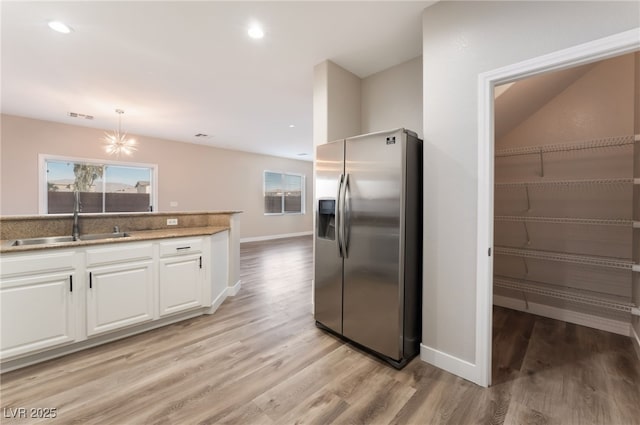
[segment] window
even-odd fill
[[[265,214],[304,214],[304,195],[305,179],[304,175],[264,171],[264,194]]]
[[[117,162],[48,156],[40,155],[41,167],[40,212],[46,214],[72,213],[74,201],[73,191],[80,191],[81,212],[86,213],[149,212],[153,211],[156,189],[157,165],[122,163]]]

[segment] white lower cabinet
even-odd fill
[[[153,320],[153,262],[128,264],[101,268],[90,271],[88,275],[87,302],[87,335],[92,336],[129,326]]]
[[[167,259],[160,261],[159,274],[159,286],[160,316],[164,316],[178,312],[202,306],[202,283],[200,270],[201,257],[193,257],[189,258]]]
[[[130,244],[97,248],[87,249],[86,300],[87,336],[93,336],[149,321],[154,320],[154,296],[153,245],[149,243],[143,244]]]
[[[203,255],[204,244],[202,237],[194,239],[181,239],[160,243],[160,256],[165,258],[161,258],[159,262],[159,312],[161,317],[203,306],[203,286],[204,282]]]
[[[75,269],[75,252],[64,252],[53,254],[20,255],[2,259],[2,278],[0,282],[0,310],[1,314],[0,327],[0,357],[4,359],[42,350],[73,342],[77,337],[76,327],[77,295],[80,288]]]
[[[201,312],[211,314],[226,296],[228,269],[228,231],[213,235],[108,244],[68,249],[48,249],[31,252],[3,254],[0,259],[0,360],[11,369],[21,362],[28,365],[36,356],[37,361],[72,350],[80,344],[91,345],[90,340],[100,343],[110,339],[109,332],[119,337],[155,327],[152,322],[161,319],[164,325]]]

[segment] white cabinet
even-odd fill
[[[87,249],[87,283],[86,298],[87,336],[93,336],[98,335],[125,327],[150,321],[154,319],[154,293],[153,248],[151,244],[129,244],[125,246],[91,249]]]
[[[5,359],[73,342],[76,338],[76,302],[79,286],[75,266],[76,256],[75,252],[60,252],[45,254],[15,255],[2,257],[2,278],[0,282],[1,333],[0,344],[0,358]]]
[[[203,251],[205,246],[203,238],[179,239],[160,243],[160,256],[166,258],[161,258],[159,262],[159,313],[161,317],[203,306],[204,279]]]
[[[8,370],[78,349],[177,321],[199,314],[211,314],[227,297],[229,232],[225,231],[213,235],[115,243],[65,249],[48,249],[19,253],[3,253],[0,257],[0,358],[4,370]]]

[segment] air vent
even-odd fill
[[[195,134],[195,137],[202,138],[209,138],[210,136],[206,134],[202,133],[197,133],[199,134]]]
[[[89,120],[93,120],[94,118],[94,116],[90,115],[73,112],[68,112],[68,116],[69,116],[73,118],[80,118]]]
[[[307,153],[298,153],[297,156],[306,156],[309,154]]]

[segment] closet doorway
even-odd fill
[[[503,383],[524,370],[548,378],[573,376],[577,383],[582,382],[581,368],[589,368],[605,388],[612,388],[604,369],[616,368],[614,359],[639,364],[630,337],[635,337],[631,316],[636,302],[633,284],[633,244],[634,210],[634,139],[640,122],[636,109],[640,71],[640,52],[628,54],[567,69],[542,74],[494,87],[494,179],[494,239],[493,296],[493,384]],[[591,357],[616,351],[609,364],[602,365],[606,360]],[[555,366],[556,370],[548,373],[543,369]],[[623,336],[612,337],[606,332]]]
[[[575,127],[573,132],[548,124],[529,135],[525,142],[507,142],[518,133],[532,131],[534,121],[558,119],[560,102],[568,102],[571,87],[598,72],[599,62],[632,54],[635,78],[637,56],[640,46],[636,29],[481,74],[479,80],[478,216],[476,382],[487,387],[492,384],[492,336],[494,293],[494,265],[496,269],[496,303],[508,306],[507,312],[537,309],[535,317],[556,315],[566,324],[580,321],[591,328],[606,328],[606,335],[622,334],[627,329],[625,344],[632,341],[634,329],[640,327],[637,307],[640,295],[637,270],[640,235],[638,207],[639,176],[633,174],[635,148],[640,122],[631,111],[631,130],[622,134],[598,133],[577,138],[573,137],[593,123],[584,120],[585,115],[563,115]],[[497,122],[494,149],[494,97],[519,92],[517,81],[571,68],[581,68],[566,72],[553,82],[560,91],[534,92],[535,103],[519,111],[511,109],[504,125]],[[597,268],[613,269],[613,285],[597,284],[595,277]],[[628,166],[616,167],[617,156],[609,151],[627,148]],[[625,195],[615,195],[597,185],[614,186]],[[633,105],[639,95],[638,84],[631,91]],[[603,195],[598,201],[591,201],[595,196],[588,187]],[[601,164],[602,156],[594,152],[607,150],[607,158]],[[592,226],[591,237],[579,229]],[[616,203],[623,216],[612,215]],[[596,230],[604,225],[614,233]],[[629,199],[628,206],[621,207],[624,196]],[[494,94],[494,88],[506,83],[517,83],[501,87]],[[564,230],[549,230],[558,225]],[[581,160],[567,164],[570,158]],[[591,112],[599,109],[597,101]],[[578,178],[580,170],[588,171]],[[573,287],[577,280],[582,286]],[[615,257],[624,250],[623,257]],[[496,240],[494,245],[494,219]]]
[[[635,52],[622,56],[524,79],[495,87],[494,216],[494,304],[624,335],[630,336],[632,293],[633,167],[634,150]]]

